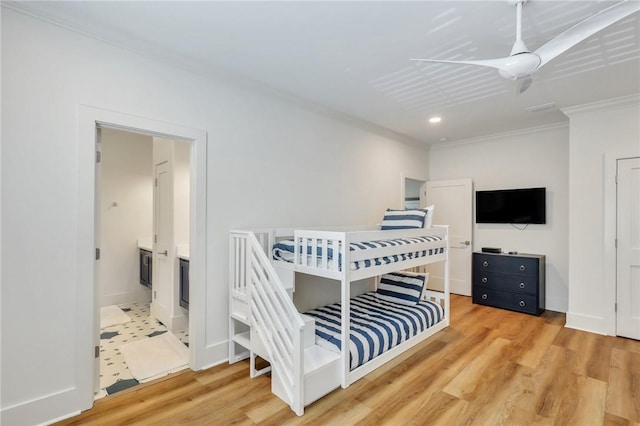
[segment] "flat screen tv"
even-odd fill
[[[532,224],[546,224],[546,188],[541,188],[510,189],[502,190],[476,191],[476,223]]]

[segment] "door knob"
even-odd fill
[[[470,241],[466,240],[467,241],[463,241],[462,244],[466,245],[464,246],[468,246],[472,243]]]

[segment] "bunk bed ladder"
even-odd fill
[[[291,298],[265,253],[264,235],[246,231],[232,231],[230,253],[230,304],[231,324],[235,318],[249,325],[249,331],[237,334],[230,324],[230,363],[251,356],[251,376],[265,372],[270,368],[254,371],[254,357],[256,353],[269,361],[272,374],[272,392],[289,404],[292,410],[299,416],[303,415],[305,406],[339,387],[340,355],[315,344],[315,324],[312,317],[300,315]],[[249,349],[250,355],[236,355],[233,350],[234,342]]]

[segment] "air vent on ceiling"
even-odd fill
[[[525,108],[526,111],[531,112],[540,112],[549,110],[557,108],[554,102],[549,102],[551,103],[547,103],[529,107]]]

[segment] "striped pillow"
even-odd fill
[[[394,210],[388,209],[385,213],[381,227],[381,230],[406,229],[423,228],[427,212],[426,210],[417,209],[415,210]]]
[[[376,293],[378,298],[391,302],[406,305],[416,305],[419,301],[423,292],[423,288],[425,283],[425,275],[413,274],[398,272],[382,275]]]

